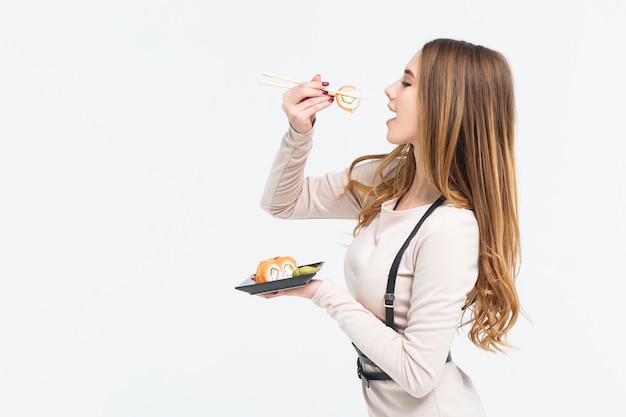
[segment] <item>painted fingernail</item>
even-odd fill
[[[331,103],[334,102],[334,98],[332,97],[330,98],[329,99],[328,101]]]
[[[322,90],[322,94],[327,95],[328,95],[328,91],[324,90]]]
[[[275,291],[270,293],[273,295],[279,294],[278,293],[278,291]]]
[[[329,84],[329,82],[323,81],[322,84],[322,86],[328,86]]]

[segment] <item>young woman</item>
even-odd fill
[[[512,73],[503,55],[485,47],[450,39],[436,39],[425,44],[411,59],[399,79],[384,90],[389,99],[388,107],[396,116],[387,121],[387,140],[396,146],[390,154],[359,156],[346,170],[321,177],[304,177],[306,160],[311,148],[316,113],[332,105],[333,97],[329,98],[319,75],[284,92],[282,108],[291,124],[282,141],[263,194],[261,205],[270,215],[286,219],[355,218],[354,238],[345,256],[345,276],[348,293],[329,281],[313,279],[307,286],[262,295],[267,298],[287,295],[307,297],[333,317],[354,346],[359,376],[363,383],[363,394],[370,417],[435,416],[483,416],[485,411],[470,379],[451,359],[450,348],[459,327],[467,326],[469,339],[482,350],[503,351],[509,347],[506,336],[518,318],[520,307],[515,284],[520,256],[514,140],[515,109]]]

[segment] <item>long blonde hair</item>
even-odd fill
[[[477,218],[480,236],[479,271],[475,286],[467,295],[464,313],[471,313],[459,326],[469,325],[468,337],[477,346],[488,351],[500,351],[511,346],[506,339],[507,334],[516,322],[520,313],[520,304],[515,284],[521,257],[518,215],[518,197],[514,151],[515,110],[513,80],[509,65],[502,54],[493,50],[466,42],[448,39],[436,39],[425,44],[421,53],[418,100],[421,150],[424,174],[431,184],[455,206],[472,210]],[[354,189],[364,194],[363,204],[354,233],[370,223],[379,213],[383,202],[400,196],[409,189],[417,173],[412,144],[398,145],[391,153],[361,156],[353,161],[349,174],[361,161],[380,159],[374,184],[366,185],[351,178],[347,190]]]

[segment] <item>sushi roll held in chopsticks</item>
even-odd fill
[[[352,113],[359,107],[361,100],[365,100],[365,97],[361,96],[361,91],[356,87],[352,85],[345,85],[336,90],[326,88],[326,90],[330,95],[335,97],[335,101],[340,108],[349,112]],[[287,89],[292,88],[295,84],[299,84],[303,82],[267,72],[263,72],[262,75],[272,78],[278,79],[292,83],[293,85],[280,84],[263,80],[261,84],[278,87],[287,88]]]
[[[359,97],[361,93],[357,87],[351,85],[347,85],[339,88],[337,93],[335,94],[336,98],[337,105],[344,110],[353,113],[360,106],[361,99],[355,97]]]

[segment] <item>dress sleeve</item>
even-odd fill
[[[343,193],[344,189],[348,182],[348,169],[318,177],[305,177],[305,167],[307,158],[311,151],[312,147],[313,130],[302,135],[290,127],[283,137],[269,174],[261,199],[261,208],[273,216],[285,219],[306,219],[320,218],[355,219],[361,207],[361,196],[355,191]],[[372,164],[365,164],[361,167],[357,167],[354,171],[361,181],[368,181],[367,177],[372,176],[373,170]]]
[[[448,353],[459,325],[466,296],[476,282],[478,271],[478,227],[472,212],[467,210],[454,209],[445,213],[434,213],[422,227],[415,238],[417,243],[413,252],[405,254],[414,257],[415,269],[409,306],[407,327],[402,332],[395,332],[349,295],[329,282],[322,282],[312,299],[319,307],[325,308],[352,342],[387,373],[407,392],[418,398],[427,395],[436,385],[443,371]]]

